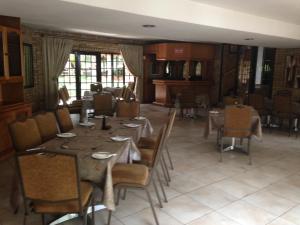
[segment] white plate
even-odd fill
[[[74,133],[61,133],[57,134],[57,137],[66,138],[71,138],[76,136],[76,134]]]
[[[140,116],[139,117],[135,117],[134,119],[139,120],[145,120],[146,118],[147,117]]]
[[[85,123],[79,123],[79,125],[87,127],[93,126],[96,124],[92,122],[87,122]]]
[[[94,118],[99,119],[103,119],[104,117],[104,115],[96,115],[98,116],[94,116]]]
[[[208,111],[213,114],[217,114],[221,112],[218,111]]]
[[[123,124],[125,127],[134,128],[141,126],[141,124],[129,123],[127,124]]]
[[[95,152],[97,153],[93,153],[91,156],[92,158],[97,159],[105,159],[109,158],[115,154],[112,154],[108,152]]]
[[[111,137],[111,140],[119,142],[125,141],[129,139],[129,137],[121,136],[113,136],[115,137]]]

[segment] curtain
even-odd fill
[[[135,76],[136,80],[135,94],[140,101],[142,101],[143,89],[143,48],[142,46],[134,45],[125,45],[121,44],[123,45],[119,45],[121,53],[123,57],[125,64],[130,72],[131,73]]]
[[[45,99],[46,109],[53,110],[57,106],[58,102],[58,79],[59,75],[63,72],[65,65],[69,57],[70,52],[72,51],[73,41],[71,40],[52,38],[54,37],[44,37],[43,40],[43,52],[44,64],[45,86]]]

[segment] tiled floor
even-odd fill
[[[203,137],[204,119],[183,119],[176,118],[174,128],[169,145],[175,165],[175,170],[171,172],[172,181],[166,190],[169,200],[162,209],[156,208],[161,225],[266,225],[300,225],[300,138],[288,137],[287,133],[275,131],[271,134],[265,130],[262,143],[256,140],[252,140],[253,166],[248,165],[247,156],[239,153],[227,152],[222,163],[218,161],[219,157],[216,147],[216,135],[211,135],[206,141]],[[155,224],[145,194],[139,190],[128,191],[126,200],[121,202],[113,216],[112,225],[148,225]],[[10,212],[8,203],[11,172],[10,162],[0,162],[0,225],[20,225],[23,217],[19,214],[14,215]],[[156,130],[161,126],[163,121],[167,118],[167,109],[152,106],[143,106],[143,112],[151,121]],[[96,225],[105,224],[107,212],[97,212]],[[29,225],[40,224],[40,216],[31,216]],[[81,224],[80,220],[76,219],[64,224],[69,225]]]

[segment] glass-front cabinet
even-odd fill
[[[4,57],[3,42],[3,31],[0,26],[0,78],[4,77]]]
[[[19,31],[9,30],[7,30],[7,49],[8,53],[9,71],[9,75],[12,76],[20,76],[22,75],[21,58],[21,50],[20,39],[20,35]]]
[[[20,31],[15,29],[6,27],[1,27],[0,25],[0,79],[2,78],[8,79],[16,77],[20,77],[21,80],[22,78],[22,64],[21,59],[22,61],[22,55],[21,40]]]

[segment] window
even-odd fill
[[[76,88],[77,90],[76,73],[76,61],[75,54],[71,53],[73,54],[70,54],[69,58],[62,73],[58,78],[59,89],[60,87],[66,86],[68,90],[70,97],[73,100],[75,100],[77,95]]]
[[[25,88],[29,88],[34,87],[34,82],[33,65],[33,49],[31,44],[24,43],[23,45],[24,53],[24,64],[25,69],[24,80],[24,86]]]
[[[71,53],[67,63],[66,62],[65,68],[61,75],[58,79],[59,87],[66,86],[70,93],[70,97],[72,100],[79,99],[84,96],[84,92],[90,90],[90,83],[101,82],[104,87],[120,87],[127,86],[129,82],[134,82],[134,76],[129,72],[124,63],[123,57],[120,54],[104,53],[76,52]]]

